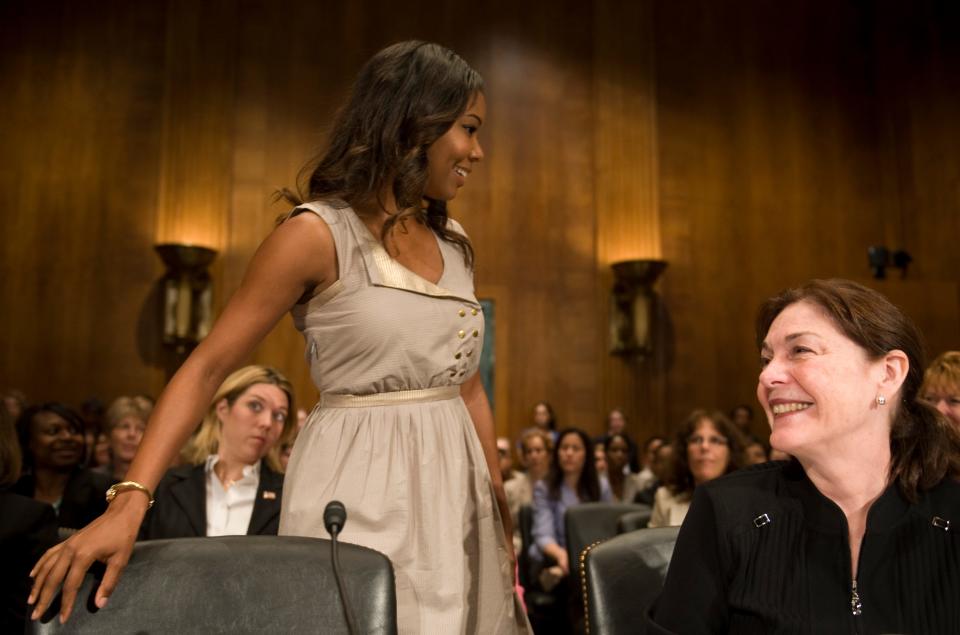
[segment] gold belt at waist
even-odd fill
[[[325,393],[320,396],[319,408],[346,408],[380,406],[410,403],[422,403],[447,400],[460,396],[460,386],[444,386],[431,388],[360,395]]]

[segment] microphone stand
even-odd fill
[[[338,536],[346,520],[346,509],[340,501],[331,501],[326,507],[324,513],[324,522],[327,530],[331,536],[331,557],[334,575],[338,588],[348,631],[352,635],[359,634],[341,574],[338,552]]]

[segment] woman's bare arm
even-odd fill
[[[314,214],[307,213],[293,218],[276,228],[257,250],[242,282],[208,336],[187,359],[163,391],[151,416],[141,445],[127,474],[127,479],[138,482],[153,492],[166,469],[202,418],[215,392],[227,375],[241,365],[279,320],[300,298],[329,286],[336,278],[336,257],[333,239],[326,224]],[[63,623],[70,616],[78,589],[89,566],[98,559],[108,565],[95,602],[101,607],[105,605],[130,557],[139,527],[147,508],[147,498],[136,492],[125,492],[112,503],[105,514],[66,541],[47,551],[31,572],[35,583],[28,602],[36,605],[32,617],[37,619],[52,601],[59,585],[64,583],[60,618]]]
[[[494,422],[488,399],[482,384],[479,373],[474,373],[461,387],[461,396],[465,403],[480,441],[489,470],[506,538],[507,548],[511,561],[515,560],[512,538],[513,532],[512,521],[499,467],[499,462],[496,445],[496,435]]]

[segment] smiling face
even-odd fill
[[[30,428],[29,450],[32,454],[35,468],[62,472],[74,469],[81,462],[84,442],[81,430],[56,413],[48,411],[40,411],[33,417]]]
[[[464,112],[445,133],[427,149],[428,173],[425,195],[433,199],[444,201],[452,200],[457,194],[459,188],[463,187],[473,168],[484,156],[478,137],[478,132],[486,117],[486,107],[484,95],[478,92]]]
[[[522,445],[523,461],[528,473],[534,478],[542,478],[546,473],[549,466],[549,454],[544,439],[538,435],[532,435],[525,438]]]
[[[223,398],[217,405],[216,411],[221,424],[221,428],[218,454],[223,459],[251,465],[260,460],[280,437],[288,411],[289,405],[286,393],[277,386],[270,384],[259,383],[252,385],[237,398],[232,406]]]
[[[729,441],[717,428],[711,420],[704,418],[699,421],[693,432],[687,439],[687,459],[689,467],[694,479],[694,483],[698,485],[723,475],[726,471],[730,462],[730,452]]]
[[[772,430],[770,442],[773,447],[803,460],[842,447],[855,447],[859,436],[883,427],[888,436],[893,404],[897,404],[897,396],[885,382],[885,362],[868,359],[865,350],[841,333],[822,308],[808,301],[800,301],[786,307],[772,322],[762,346],[761,355],[762,366],[757,389],[758,399],[765,411]],[[877,405],[876,398],[882,394],[891,405],[884,408]]]

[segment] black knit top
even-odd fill
[[[840,508],[816,489],[797,462],[774,462],[737,472],[697,488],[689,512],[680,531],[661,597],[652,610],[651,633],[914,633],[919,634],[960,633],[960,484],[950,478],[922,495],[918,504],[909,504],[892,484],[870,508],[860,552],[857,580],[852,580],[846,519]]]

